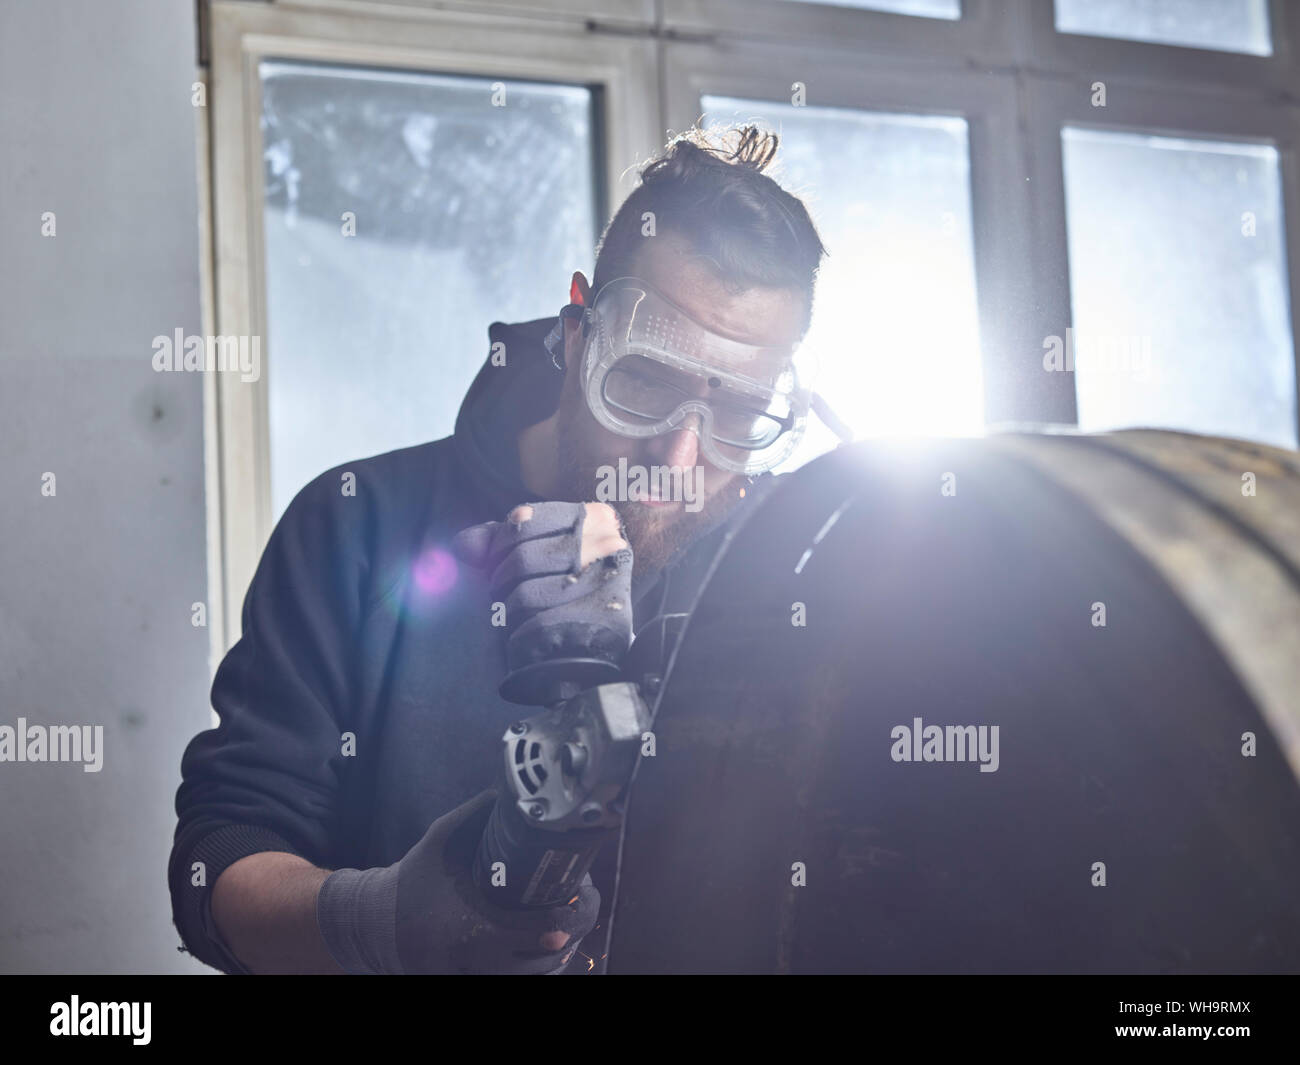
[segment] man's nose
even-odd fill
[[[700,429],[700,415],[691,412],[682,426],[654,439],[652,454],[658,464],[670,467],[691,468],[697,464],[699,453],[699,439],[696,432]]]

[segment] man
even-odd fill
[[[468,869],[492,805],[504,728],[528,712],[496,692],[504,674],[544,649],[590,633],[612,660],[653,616],[688,609],[717,540],[799,436],[809,396],[793,369],[793,353],[809,324],[815,278],[824,250],[804,206],[764,174],[777,140],[750,127],[712,138],[695,129],[652,163],[604,233],[592,285],[577,272],[561,317],[489,329],[493,352],[464,399],[453,437],[345,465],[320,476],[295,498],[271,536],[243,606],[242,635],[218,669],[212,696],[222,724],[196,737],[185,752],[169,876],[175,923],[191,953],[227,973],[588,972],[600,959],[578,949],[613,897],[607,865],[568,904],[535,912],[498,907],[475,888]]]

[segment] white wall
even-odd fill
[[[0,725],[29,722],[103,725],[104,770],[85,774],[79,765],[0,762],[0,972],[211,972],[178,951],[165,881],[181,752],[191,736],[209,724],[207,630],[191,626],[191,603],[207,600],[203,480],[202,382],[198,374],[156,374],[150,368],[154,335],[200,331],[195,122],[190,96],[197,61],[192,0],[4,0],[0,16]],[[56,214],[56,237],[41,236],[41,215]],[[42,474],[56,474],[56,496],[41,496]]]

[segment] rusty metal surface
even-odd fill
[[[1071,438],[1002,439],[906,448],[870,444],[842,450],[793,476],[736,536],[688,624],[658,704],[656,758],[641,760],[629,810],[609,952],[609,972],[1227,972],[1300,970],[1300,792],[1278,741],[1230,657],[1166,577],[1060,470],[1121,461]],[[999,767],[983,773],[976,762],[893,761],[891,730],[918,717],[926,724],[999,727]],[[1180,473],[1197,479],[1213,461],[1192,456]],[[1236,593],[1237,612],[1249,612],[1257,590],[1248,584]],[[1091,603],[1106,602],[1107,625],[1091,625]],[[1255,757],[1242,757],[1244,732],[1259,738]],[[939,492],[943,474],[956,474],[956,496]],[[791,625],[794,603],[803,603],[807,625]],[[1093,886],[1096,862],[1105,862],[1106,886]],[[806,885],[792,883],[795,862],[806,869]]]
[[[1300,469],[1295,454],[1260,445],[1173,432],[1131,431],[1090,436],[1004,437],[991,439],[987,445],[1043,472],[1072,493],[1131,544],[1160,573],[1230,661],[1284,751],[1294,773],[1300,779]],[[1243,493],[1243,472],[1254,475],[1253,494]]]

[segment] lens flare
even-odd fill
[[[413,578],[415,587],[424,597],[440,597],[455,585],[458,575],[458,566],[452,555],[441,547],[431,546],[424,549],[415,559],[413,567]]]

